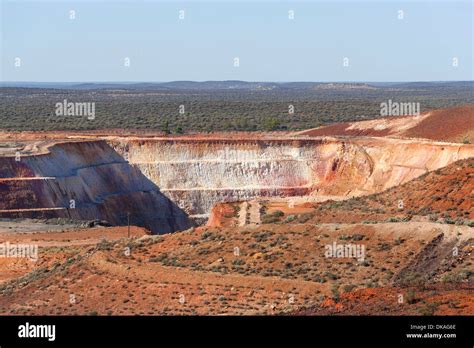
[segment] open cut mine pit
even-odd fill
[[[131,224],[144,227],[155,233],[166,233],[186,229],[206,221],[213,206],[218,202],[245,201],[260,197],[304,196],[309,200],[328,196],[340,199],[375,193],[406,182],[425,173],[474,155],[474,145],[384,138],[363,138],[289,136],[278,138],[271,137],[250,139],[241,138],[99,137],[92,139],[55,140],[12,143],[10,152],[3,143],[0,161],[0,218],[47,218],[62,217],[77,220],[102,220],[114,225]]]

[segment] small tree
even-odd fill
[[[263,122],[263,126],[264,130],[268,131],[277,130],[279,126],[279,120],[273,117],[266,117]]]
[[[170,134],[171,133],[169,127],[169,123],[168,119],[164,118],[166,119],[163,119],[161,126],[161,130],[166,134]]]

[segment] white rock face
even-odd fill
[[[406,182],[429,171],[448,165],[454,161],[474,155],[473,145],[450,144],[422,141],[366,138],[354,139],[317,138],[313,139],[266,139],[235,140],[231,139],[197,140],[156,139],[123,141],[112,143],[117,152],[128,157],[131,164],[137,166],[142,173],[159,187],[162,192],[190,215],[207,215],[216,202],[247,200],[264,196],[323,195],[347,197],[378,192]]]
[[[229,140],[217,141],[185,141],[150,140],[146,141],[132,141],[115,144],[115,149],[124,157],[128,156],[130,163],[138,168],[146,177],[157,185],[162,192],[190,215],[207,215],[215,203],[220,202],[250,199],[265,196],[309,195],[318,182],[324,181],[326,176],[333,170],[333,162],[336,158],[342,163],[352,159],[349,155],[346,159],[340,156],[353,147],[336,141],[260,140],[236,141]]]

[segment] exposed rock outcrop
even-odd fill
[[[192,225],[191,218],[200,223],[206,220],[213,206],[219,202],[244,201],[259,197],[292,196],[334,196],[343,198],[378,192],[406,182],[420,175],[474,155],[474,145],[469,145],[383,138],[356,138],[351,140],[343,138],[290,138],[233,139],[215,138],[194,139],[190,138],[114,138],[93,141],[56,142],[46,147],[38,144],[42,151],[21,156],[18,162],[13,155],[0,156],[0,192],[3,198],[0,204],[0,217],[64,217],[87,220],[100,219],[115,225],[127,225],[129,213],[131,224],[146,227],[156,233],[170,232],[188,228]]]
[[[79,220],[105,220],[115,225],[123,225],[129,223],[145,227],[156,233],[170,232],[191,227],[192,223],[184,212],[160,192],[159,188],[144,176],[137,167],[129,164],[104,141],[63,143],[50,146],[48,154],[21,156],[19,163],[13,157],[5,157],[0,159],[1,172],[0,191],[4,198],[0,203],[0,217],[66,217]],[[37,179],[24,180],[25,176]]]

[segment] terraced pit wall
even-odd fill
[[[261,197],[304,195],[310,194],[316,185],[327,178],[342,165],[348,166],[358,159],[362,161],[353,171],[354,176],[358,178],[370,173],[370,165],[361,158],[343,155],[348,151],[357,152],[352,146],[329,140],[308,141],[298,140],[206,140],[198,141],[194,140],[146,141],[137,140],[112,144],[116,151],[129,159],[130,163],[135,166],[150,180],[156,184],[165,195],[194,218],[207,217],[213,205],[218,202],[244,200]]]
[[[48,218],[61,217],[79,220],[103,220],[115,225],[127,225],[128,221],[132,224],[146,227],[156,233],[165,233],[188,228],[193,225],[187,214],[161,193],[154,183],[148,180],[137,168],[128,163],[104,141],[64,143],[51,146],[46,154],[27,156],[21,156],[19,163],[12,157],[0,158],[0,193],[3,198],[0,202],[0,217],[13,217]],[[74,207],[70,207],[73,199]]]
[[[204,222],[216,202],[247,200],[257,197],[294,196],[312,195],[346,197],[378,192],[412,179],[428,171],[442,167],[456,160],[474,155],[474,146],[464,145],[368,138],[355,140],[341,138],[275,139],[169,139],[165,138],[145,139],[115,138],[105,140],[58,143],[49,147],[47,153],[21,156],[20,163],[12,156],[0,157],[0,217],[68,217],[85,220],[100,219],[115,225],[125,225],[130,214],[131,224],[147,227],[155,233],[164,233],[189,228],[195,221]],[[75,201],[75,208],[70,208],[71,198]]]

